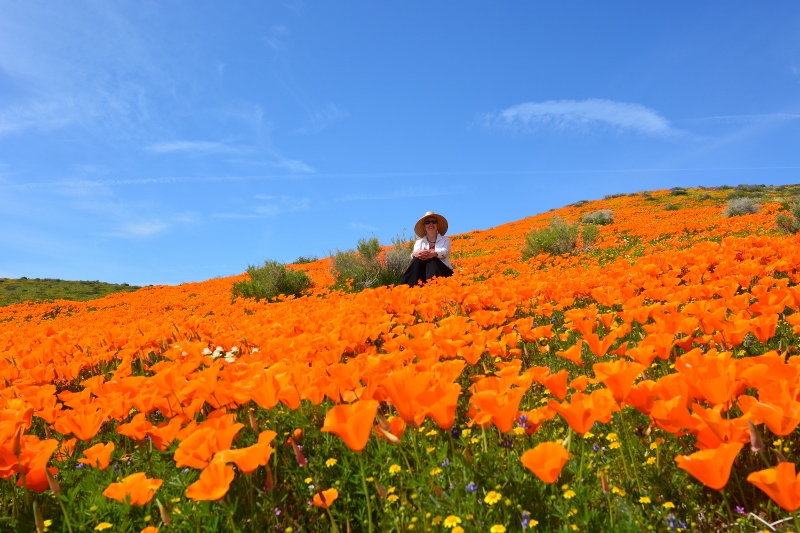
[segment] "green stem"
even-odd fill
[[[367,488],[366,476],[364,471],[363,462],[363,458],[360,451],[355,454],[357,454],[362,480],[362,484],[367,507],[368,521],[368,532],[373,533],[374,529],[373,529],[371,505]]]
[[[59,503],[61,507],[64,517],[65,522],[67,526],[69,533],[73,533],[71,526],[63,501],[59,495],[58,497]]]
[[[620,435],[623,441],[623,451],[622,455],[625,456],[625,449],[629,452],[635,479],[640,493],[642,492],[641,484],[638,473],[638,468],[632,451],[629,445],[627,431],[627,425],[624,418],[622,410],[620,408],[619,417],[622,426],[622,430],[620,431]]]
[[[339,533],[339,531],[332,515],[330,511],[326,506],[325,510],[330,520],[332,527],[332,529],[333,533]]]

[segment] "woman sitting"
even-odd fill
[[[414,228],[415,233],[420,237],[414,244],[411,263],[401,278],[400,283],[413,287],[420,283],[424,283],[435,276],[450,277],[453,273],[453,269],[449,260],[450,246],[450,239],[444,236],[448,228],[448,223],[444,216],[428,211],[423,217],[419,219]]]

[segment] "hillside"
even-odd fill
[[[24,277],[19,279],[0,278],[0,306],[29,301],[52,301],[58,299],[74,301],[86,301],[101,298],[111,293],[135,291],[141,287],[122,284],[107,283],[96,281],[69,281],[57,279],[43,279],[35,278],[31,279]]]
[[[774,220],[800,193],[800,186],[663,190],[583,202],[486,230],[451,235],[455,276],[418,288],[380,288],[353,294],[331,291],[326,259],[299,266],[316,282],[311,296],[271,303],[230,299],[232,277],[114,294],[89,302],[20,303],[0,308],[0,404],[0,481],[8,492],[20,467],[41,511],[62,531],[64,514],[53,498],[35,494],[49,489],[44,465],[60,468],[61,489],[76,496],[67,503],[77,531],[91,530],[103,522],[129,531],[160,525],[165,531],[232,530],[328,531],[332,528],[360,530],[512,531],[538,524],[536,530],[642,531],[649,527],[709,531],[737,524],[747,532],[759,526],[750,511],[771,522],[788,516],[783,500],[763,492],[753,476],[782,459],[793,465],[800,450],[800,356],[796,355],[800,330],[800,238],[778,232]],[[558,216],[570,222],[602,209],[613,210],[614,224],[601,226],[598,241],[578,254],[519,259],[526,234]],[[759,213],[727,218],[721,215],[730,198],[757,198]],[[2,511],[16,527],[32,529],[32,508],[8,511],[7,497]],[[130,484],[100,495],[113,482],[141,472],[164,483]],[[99,453],[111,453],[109,470],[76,467]],[[119,490],[142,496],[142,506],[127,507],[112,496]],[[750,452],[752,426],[768,451]],[[18,427],[23,451],[19,463],[13,449]],[[18,488],[15,502],[31,497]]]

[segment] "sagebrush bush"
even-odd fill
[[[581,239],[584,249],[587,249],[592,246],[599,236],[600,231],[600,227],[596,224],[586,224],[581,227],[580,232]]]
[[[570,224],[559,217],[555,215],[550,221],[549,225],[542,228],[532,230],[526,237],[526,244],[522,251],[522,259],[526,260],[542,253],[548,253],[554,255],[559,255],[572,252],[575,249],[579,232],[579,224]]]
[[[758,213],[760,209],[760,206],[756,200],[752,198],[745,198],[735,198],[729,201],[725,208],[723,213],[725,217],[731,217]]]
[[[249,279],[244,280],[234,283],[231,290],[232,298],[238,297],[273,300],[279,295],[287,295],[300,296],[312,283],[311,279],[304,271],[290,269],[283,263],[267,259],[262,267],[248,266],[247,271]]]
[[[671,189],[670,190],[670,195],[676,196],[687,195],[688,193],[686,189],[681,187],[675,187]]]
[[[603,225],[610,224],[614,222],[614,218],[613,211],[609,209],[605,209],[590,213],[584,214],[581,218],[581,223]]]
[[[665,204],[663,209],[666,211],[670,211],[679,210],[680,208],[677,204],[673,204],[669,203],[671,204]]]
[[[797,233],[800,229],[800,203],[795,203],[791,205],[790,210],[791,216],[784,213],[778,214],[776,218],[776,225],[781,231],[792,234]]]
[[[320,259],[316,256],[300,256],[292,263],[297,265],[302,264],[306,264],[318,261]]]
[[[402,275],[410,263],[413,246],[413,241],[402,236],[391,239],[393,246],[381,254],[381,247],[377,237],[359,240],[356,250],[336,251],[332,256],[331,273],[335,279],[333,288],[351,291],[359,291],[364,289],[398,284]]]

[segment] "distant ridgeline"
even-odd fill
[[[85,301],[100,298],[112,293],[123,292],[131,292],[141,288],[126,283],[118,284],[95,281],[68,281],[57,279],[22,278],[16,279],[0,278],[0,306],[3,306],[26,301],[47,301],[59,299],[77,301]]]

